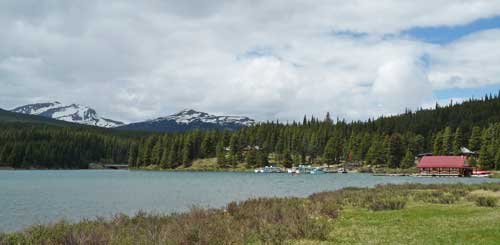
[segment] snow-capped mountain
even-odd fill
[[[25,114],[35,115],[42,116],[59,120],[76,123],[95,126],[109,128],[124,125],[124,123],[119,121],[109,119],[99,116],[97,112],[93,109],[87,106],[75,104],[66,105],[56,101],[54,102],[40,103],[24,105],[11,110],[13,112]]]
[[[243,126],[249,126],[255,123],[254,120],[247,117],[235,116],[217,116],[209,114],[204,112],[200,112],[190,109],[185,109],[177,113],[166,117],[162,117],[149,121],[165,121],[172,120],[178,123],[182,123],[187,124],[195,122],[215,123],[220,125],[231,124],[239,124]]]
[[[181,132],[196,129],[223,129],[234,130],[255,124],[254,120],[247,117],[235,116],[219,116],[213,115],[203,112],[196,111],[191,109],[186,109],[172,115],[142,122],[133,123],[118,127],[118,129],[131,130],[151,131],[158,132]]]

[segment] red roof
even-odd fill
[[[463,156],[424,156],[420,161],[417,166],[419,168],[467,168],[470,167],[466,165],[466,158]]]

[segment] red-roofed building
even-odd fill
[[[440,176],[471,176],[473,168],[467,165],[467,158],[464,156],[424,156],[419,162],[417,166],[419,169],[421,175]]]

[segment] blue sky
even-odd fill
[[[475,88],[454,88],[450,89],[438,90],[434,91],[434,96],[439,100],[444,100],[452,98],[484,98],[485,95],[489,94],[498,95],[498,94],[500,90],[500,85],[489,85],[491,86],[487,86]]]
[[[473,33],[485,30],[500,28],[500,16],[493,16],[495,17],[485,18],[479,19],[463,25],[453,26],[420,27],[415,27],[408,30],[403,31],[402,34],[421,40],[421,41],[438,44],[447,44],[457,40],[458,39]]]
[[[500,15],[488,18],[482,18],[463,25],[451,26],[421,27],[416,27],[403,31],[402,34],[422,41],[428,43],[443,45],[452,43],[463,37],[482,31],[500,28]],[[454,88],[439,90],[434,90],[433,94],[437,100],[443,101],[454,98],[471,98],[469,97],[479,98],[483,97],[487,94],[497,94],[500,90],[500,84],[469,88]],[[421,58],[424,63],[428,63],[431,58],[426,55]]]

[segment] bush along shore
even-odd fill
[[[454,184],[450,185],[435,184],[431,185],[414,184],[394,185],[383,185],[372,188],[347,188],[336,191],[317,193],[305,198],[260,198],[230,203],[223,209],[208,209],[194,208],[185,213],[160,215],[140,212],[134,216],[118,215],[111,219],[98,218],[93,220],[84,220],[74,224],[62,221],[46,225],[35,225],[19,232],[0,234],[0,244],[220,244],[263,243],[267,244],[332,242],[349,244],[356,243],[388,244],[393,243],[409,244],[422,243],[470,243],[478,242],[485,244],[500,240],[500,209],[497,204],[500,197],[500,183],[487,183],[475,185]]]

